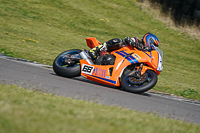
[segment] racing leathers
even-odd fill
[[[129,37],[125,37],[124,42],[123,40],[119,38],[115,38],[108,41],[99,45],[99,46],[93,48],[88,51],[89,54],[92,58],[94,60],[96,59],[101,51],[106,51],[111,52],[109,51],[120,49],[122,47],[123,47],[125,41],[126,44],[124,45],[128,45],[132,47],[132,48],[134,47],[140,50],[144,50],[144,47],[142,43],[139,39],[138,37],[132,37],[134,38]]]

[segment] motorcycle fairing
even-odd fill
[[[105,84],[113,86],[118,86],[121,84],[117,83],[117,80],[113,80],[112,76],[109,75],[111,75],[109,69],[114,66],[112,65],[92,65],[90,64],[86,61],[82,59],[80,60],[81,66],[81,75],[90,80]]]
[[[144,63],[156,70],[158,66],[158,52],[155,50],[154,50],[150,52],[141,51],[137,50],[131,50],[127,51],[119,51],[115,52],[115,53],[120,55],[130,62],[131,64]]]
[[[90,80],[108,85],[115,86],[120,86],[119,78],[120,78],[122,74],[126,67],[133,64],[142,63],[149,64],[149,66],[144,66],[141,72],[141,74],[143,74],[147,71],[145,70],[152,70],[156,71],[157,65],[155,64],[157,64],[156,60],[158,59],[151,58],[148,56],[142,51],[137,50],[133,50],[125,51],[120,50],[112,53],[110,53],[116,56],[116,60],[114,65],[95,65],[90,64],[85,60],[80,60],[81,68],[81,75]],[[158,55],[156,51],[152,51],[152,53],[150,54],[155,55],[154,54]],[[111,73],[110,68],[112,68],[112,72]],[[150,52],[148,53],[149,55],[150,53]],[[154,69],[151,68],[153,67]]]

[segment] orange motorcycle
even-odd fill
[[[58,55],[54,61],[53,65],[53,69],[56,74],[60,76],[68,77],[69,78],[78,76],[82,76],[88,79],[99,83],[117,87],[121,87],[123,90],[134,93],[141,93],[145,92],[149,90],[155,86],[157,82],[157,77],[163,69],[162,63],[163,55],[163,51],[157,47],[153,46],[151,47],[155,48],[149,52],[145,51],[137,50],[136,48],[132,48],[126,45],[125,44],[122,48],[108,52],[102,52],[95,63],[94,62],[89,55],[86,50],[74,49],[66,51]],[[93,48],[101,44],[95,37],[90,37],[85,39],[89,48]],[[105,57],[107,62],[103,62]]]

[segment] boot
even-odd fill
[[[102,44],[101,44],[98,46],[94,48],[89,50],[88,52],[92,59],[94,60],[98,57],[100,52],[102,51],[106,51],[107,49],[107,45],[108,44],[104,43]]]

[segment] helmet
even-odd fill
[[[149,48],[147,49],[151,49],[152,45],[152,44],[157,47],[159,46],[159,40],[155,35],[151,33],[148,33],[144,35],[142,39],[143,41],[144,46],[147,47]]]

